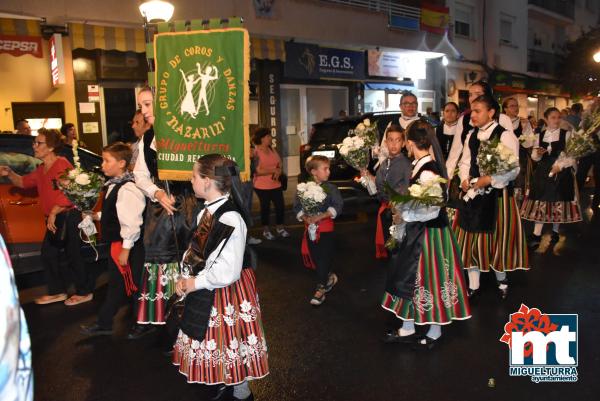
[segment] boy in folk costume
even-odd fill
[[[100,220],[103,240],[109,243],[110,255],[108,262],[109,279],[107,296],[99,312],[97,322],[90,325],[81,325],[82,332],[87,335],[108,335],[112,334],[113,317],[125,299],[133,297],[134,307],[141,278],[144,261],[144,245],[141,236],[141,228],[143,224],[143,214],[146,204],[144,195],[135,185],[133,176],[128,169],[132,154],[131,147],[121,142],[116,142],[104,148],[102,154],[103,161],[102,169],[106,176],[110,178],[105,184],[107,188],[102,207],[102,212],[94,215],[94,220]]]
[[[551,238],[551,245],[559,241],[559,227],[561,223],[574,223],[582,220],[575,180],[575,175],[572,167],[557,162],[558,157],[565,148],[567,140],[570,138],[571,132],[560,128],[560,111],[553,107],[546,110],[544,114],[548,126],[541,132],[532,154],[532,159],[537,162],[535,168],[532,181],[521,208],[521,218],[535,222],[534,231],[528,242],[531,248],[535,249],[539,246],[544,223],[553,223],[553,228]]]
[[[387,334],[384,341],[388,343],[411,343],[419,347],[431,348],[441,336],[441,326],[449,324],[456,320],[463,320],[471,317],[460,254],[454,235],[450,228],[445,209],[438,206],[413,206],[408,204],[402,209],[401,216],[405,223],[406,233],[392,253],[386,284],[386,291],[382,300],[382,307],[403,321],[402,327]],[[415,185],[445,177],[442,150],[437,142],[433,128],[426,122],[420,121],[412,124],[407,131],[407,149],[414,158],[410,184]],[[415,325],[429,325],[426,335],[420,338],[416,337]],[[445,189],[443,184],[439,192],[444,193]],[[429,149],[433,149],[435,160]]]
[[[213,399],[250,401],[254,399],[247,382],[264,377],[269,373],[267,347],[263,329],[254,273],[245,257],[247,227],[241,212],[243,207],[240,193],[233,181],[238,172],[236,164],[222,155],[210,154],[200,157],[193,167],[192,185],[196,196],[205,200],[205,206],[197,216],[197,227],[182,260],[182,276],[176,284],[176,293],[185,298],[179,333],[174,347],[173,362],[186,377],[188,382],[219,386],[217,396]]]
[[[502,299],[506,298],[508,293],[508,282],[505,273],[518,269],[528,269],[528,253],[517,205],[513,195],[514,181],[519,172],[518,166],[511,171],[495,175],[481,175],[477,159],[477,155],[482,141],[491,141],[496,139],[511,151],[518,161],[519,144],[515,135],[496,122],[495,118],[499,111],[499,105],[492,97],[483,95],[473,101],[471,107],[471,118],[474,128],[466,138],[460,164],[461,189],[466,193],[471,189],[482,192],[471,199],[462,201],[455,228],[457,240],[462,250],[462,260],[469,277],[469,298],[479,295],[480,273],[494,271],[498,284],[499,294]]]
[[[392,215],[389,202],[389,197],[385,190],[386,184],[399,193],[405,193],[408,187],[411,171],[410,161],[402,152],[405,142],[404,128],[401,125],[391,124],[387,127],[382,144],[386,151],[387,157],[381,159],[375,176],[372,176],[366,169],[361,171],[361,175],[367,179],[375,181],[377,192],[377,197],[380,202],[380,207],[378,211],[375,237],[376,259],[384,259],[388,257],[388,253],[385,247],[385,244],[389,235],[389,229],[392,223]]]
[[[331,271],[334,254],[334,219],[342,213],[343,200],[337,187],[327,181],[330,174],[330,160],[324,156],[317,155],[307,158],[305,165],[306,171],[311,175],[314,182],[323,188],[326,197],[319,207],[318,214],[308,215],[303,211],[298,195],[295,197],[293,209],[299,221],[303,221],[307,227],[303,236],[301,250],[306,268],[316,269],[318,280],[317,288],[310,302],[314,306],[321,305],[325,299],[325,294],[331,290],[338,280],[337,275]],[[317,226],[314,241],[310,236],[309,231],[311,223]]]

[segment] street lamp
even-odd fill
[[[596,52],[593,56],[594,61],[598,63],[600,63],[600,50]]]
[[[151,23],[164,22],[168,22],[171,18],[173,14],[174,10],[174,6],[170,3],[166,1],[158,0],[150,0],[152,1],[147,1],[141,4],[139,7],[140,12],[147,22]]]

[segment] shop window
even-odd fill
[[[457,2],[455,10],[455,33],[456,35],[468,38],[474,38],[473,25],[473,7],[458,3]]]
[[[37,136],[37,130],[42,127],[47,128],[60,128],[65,121],[65,110],[63,102],[14,102],[11,104],[13,117],[13,121],[18,121],[22,119],[27,119],[32,129],[32,134]]]

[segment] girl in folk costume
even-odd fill
[[[560,111],[553,107],[546,110],[544,114],[547,124],[546,129],[541,132],[532,154],[533,160],[537,162],[533,175],[533,179],[527,193],[521,209],[521,218],[535,222],[534,232],[528,242],[531,248],[535,248],[539,246],[544,223],[553,223],[553,229],[550,243],[557,243],[559,239],[559,224],[564,223],[574,223],[582,220],[573,168],[557,162],[557,158],[564,149],[571,132],[560,128]]]
[[[139,143],[138,155],[133,172],[136,184],[151,201],[147,204],[144,222],[145,265],[141,286],[137,320],[139,324],[133,328],[128,338],[135,339],[148,332],[152,325],[165,325],[165,303],[174,292],[177,279],[179,274],[178,261],[185,245],[189,241],[193,219],[198,203],[194,195],[190,184],[186,182],[169,182],[170,195],[164,186],[159,187],[155,133],[151,128],[143,136]],[[150,124],[154,124],[153,95],[150,88],[144,88],[138,95],[138,103],[145,120]],[[167,339],[167,346],[171,349],[172,341]]]
[[[391,124],[387,127],[381,146],[386,148],[387,158],[380,159],[380,163],[374,178],[366,169],[361,171],[362,176],[375,181],[377,192],[377,196],[380,202],[380,207],[378,211],[375,240],[376,256],[377,259],[385,259],[388,255],[385,244],[389,235],[389,231],[392,221],[392,215],[389,202],[389,197],[385,190],[385,185],[388,185],[397,192],[402,193],[406,192],[410,178],[411,168],[409,159],[402,152],[405,142],[404,129],[401,125]]]
[[[457,218],[457,224],[455,228],[458,243],[461,247],[463,264],[468,271],[469,281],[469,297],[474,297],[479,294],[480,280],[480,273],[493,270],[497,278],[500,298],[505,299],[508,293],[508,282],[505,273],[518,269],[528,269],[528,253],[517,205],[513,195],[514,181],[520,171],[518,167],[506,173],[495,175],[481,175],[477,161],[477,155],[482,141],[498,140],[518,157],[519,143],[515,135],[496,122],[495,118],[499,111],[499,104],[491,97],[485,95],[473,100],[471,110],[471,120],[475,128],[467,135],[459,168],[462,189],[465,193],[471,188],[485,192],[463,203]]]
[[[527,187],[532,168],[530,150],[536,142],[532,126],[527,119],[519,117],[519,104],[516,98],[506,98],[502,104],[502,110],[511,120],[514,134],[518,138],[520,143],[519,150],[520,173],[515,182],[516,187],[515,190],[517,199],[521,199]]]
[[[338,281],[337,275],[331,271],[335,253],[334,220],[342,212],[343,200],[339,190],[336,186],[328,181],[330,173],[330,161],[327,157],[316,155],[308,158],[305,164],[305,169],[315,183],[322,187],[326,195],[325,199],[320,203],[315,214],[308,215],[304,212],[298,193],[295,198],[293,208],[297,218],[305,223],[305,230],[302,241],[301,250],[306,268],[316,269],[318,278],[317,288],[310,302],[314,306],[321,305],[325,299],[325,294],[329,292]],[[312,239],[309,233],[311,223],[316,225],[316,233]]]
[[[237,187],[232,186],[233,175],[237,174],[235,163],[221,155],[210,154],[201,157],[195,164],[191,182],[196,196],[205,200],[205,207],[197,216],[197,227],[182,260],[182,277],[178,281],[176,287],[177,294],[185,298],[179,333],[174,347],[173,362],[187,378],[188,383],[201,383],[211,385],[220,385],[216,399],[253,400],[253,396],[248,386],[248,381],[261,378],[268,374],[267,348],[263,330],[254,273],[245,257],[247,227],[241,214],[241,194],[236,194]]]
[[[431,348],[441,336],[441,326],[449,324],[454,320],[462,320],[470,318],[470,309],[463,274],[463,269],[457,244],[449,225],[445,209],[438,206],[426,206],[424,207],[407,207],[402,210],[402,218],[406,223],[406,233],[397,248],[393,251],[382,303],[383,308],[395,314],[403,323],[400,329],[387,335],[385,342],[416,343],[417,346]],[[407,149],[414,157],[410,184],[414,184],[445,176],[443,156],[432,127],[428,123],[419,121],[410,126],[407,133]],[[426,335],[416,339],[415,325],[429,325]],[[430,146],[434,150],[435,160],[429,152]]]
[[[445,160],[448,158],[458,124],[458,116],[459,110],[458,105],[454,102],[447,102],[443,108],[443,124],[438,125],[436,128],[436,136],[439,143]]]

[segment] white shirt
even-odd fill
[[[206,267],[195,278],[195,288],[212,290],[226,287],[239,280],[243,266],[243,261],[246,242],[247,228],[242,216],[237,212],[232,211],[221,214],[219,221],[235,228],[231,236],[227,241],[223,240],[217,247],[208,257],[206,261]],[[228,198],[228,194],[223,196],[212,202],[197,215],[197,222],[199,223],[202,216],[207,208],[212,215]]]
[[[420,118],[418,115],[416,115],[412,117],[407,117],[401,116],[399,119],[399,123],[401,127],[402,127],[405,131],[409,124]]]
[[[459,165],[459,175],[461,182],[470,180],[469,172],[471,164],[471,155],[469,145],[469,141],[474,131],[473,128],[466,137],[462,152],[462,156]],[[491,178],[492,182],[491,185],[495,188],[503,188],[508,185],[508,183],[516,178],[519,172],[519,166],[513,170],[500,176],[492,175]],[[518,161],[519,151],[519,141],[512,131],[505,130],[500,137],[500,142],[512,150]],[[488,140],[490,137],[493,131],[499,124],[495,122],[494,122],[483,128],[478,130],[477,137],[481,140]]]
[[[456,134],[453,139],[451,147],[446,163],[446,167],[449,179],[453,177],[456,167],[459,162],[463,150],[464,144],[460,142],[463,130],[465,115],[462,115],[459,119],[455,129]],[[499,124],[504,128],[512,133],[513,131],[513,126],[509,117],[502,112],[499,117]]]
[[[118,220],[120,225],[120,235],[123,240],[123,249],[131,249],[136,241],[140,238],[141,228],[143,221],[143,213],[146,205],[146,201],[144,195],[136,185],[132,182],[128,182],[122,185],[117,195],[116,207]],[[116,184],[111,184],[106,192],[105,199],[109,196]],[[101,211],[97,214],[101,217]]]
[[[444,121],[443,130],[443,134],[446,135],[450,136],[454,136],[457,131],[458,121],[457,119],[457,121],[450,125],[445,122]]]
[[[135,177],[135,181],[138,188],[149,198],[154,202],[156,201],[155,196],[156,193],[160,188],[153,183],[152,177],[145,160],[143,136],[138,143],[138,154],[133,173]],[[151,149],[156,150],[156,141],[154,137],[150,146]]]

